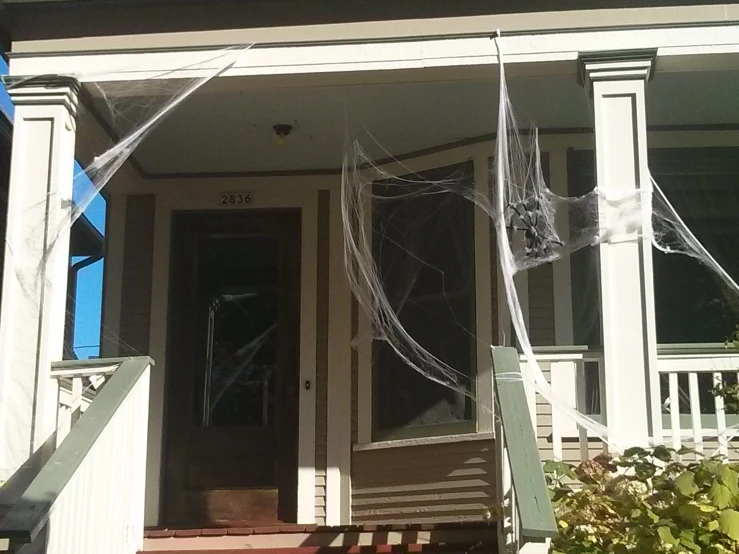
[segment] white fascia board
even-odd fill
[[[496,65],[497,61],[495,42],[489,37],[453,38],[364,43],[353,43],[288,46],[255,45],[243,54],[222,76],[252,76],[415,69],[473,65]],[[575,61],[580,52],[640,49],[657,49],[659,57],[701,56],[739,53],[739,25],[579,32],[506,36],[498,40],[508,64],[538,63]],[[223,50],[180,50],[173,51],[43,55],[11,57],[10,75],[70,74],[85,82],[122,81],[203,77],[213,72],[224,60],[217,55]]]

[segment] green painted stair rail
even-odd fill
[[[0,522],[0,539],[10,539],[11,546],[33,542],[48,520],[53,505],[95,444],[101,434],[148,367],[154,366],[154,362],[148,357],[102,359],[53,363],[52,368],[60,369],[106,367],[112,365],[119,365],[100,390],[92,403],[42,468],[19,499]]]
[[[492,347],[492,354],[495,379],[495,390],[497,413],[503,428],[503,439],[507,448],[511,479],[515,494],[522,538],[536,541],[556,537],[558,533],[552,505],[545,477],[523,383],[518,351],[514,348],[506,347]]]

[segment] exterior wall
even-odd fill
[[[375,524],[405,522],[414,523],[481,520],[486,507],[495,502],[494,444],[491,439],[428,445],[358,451],[353,452],[352,467],[352,522],[358,524]]]
[[[127,198],[121,301],[121,307],[118,354],[122,356],[149,354],[153,256],[154,244],[154,225],[155,195],[134,195]]]
[[[528,270],[529,312],[529,331],[531,343],[535,346],[555,345],[555,337],[554,297],[553,286],[553,267],[551,263]]]

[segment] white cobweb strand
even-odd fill
[[[581,413],[566,401],[557,397],[538,363],[528,336],[524,317],[513,276],[523,264],[517,263],[509,242],[506,213],[509,206],[521,202],[527,195],[528,190],[545,190],[536,133],[533,134],[535,142],[533,149],[525,149],[518,132],[507,91],[503,56],[498,50],[500,90],[495,163],[495,197],[497,201],[497,213],[494,219],[499,259],[508,308],[519,346],[527,362],[522,372],[523,378],[528,383],[557,410],[617,449],[622,442],[616,437],[610,436],[606,427]],[[503,386],[508,378],[505,374],[497,373],[495,377]],[[553,212],[546,215],[553,222]]]
[[[235,65],[246,52],[250,49],[252,45],[246,45],[226,49],[215,54],[212,58],[196,65],[214,65],[212,69],[207,70],[204,76],[193,80],[179,92],[170,98],[158,111],[142,122],[131,132],[111,148],[94,159],[84,170],[93,185],[90,191],[76,204],[72,217],[72,223],[85,211],[93,199],[104,187],[146,137],[172,112],[194,93],[210,81],[222,74]]]
[[[235,65],[246,52],[250,49],[252,45],[241,45],[219,50],[207,59],[183,68],[203,75],[198,77],[182,79],[178,90],[152,113],[141,114],[138,123],[133,125],[133,129],[124,134],[118,142],[101,154],[97,155],[89,165],[82,171],[90,181],[88,190],[74,203],[69,199],[61,199],[69,214],[56,229],[50,229],[48,244],[32,283],[23,283],[29,293],[45,282],[45,264],[59,240],[67,237],[70,227],[87,209],[95,197],[99,195],[115,173],[119,170],[145,138],[179,106],[200,88]],[[115,100],[107,97],[101,87],[97,85],[115,120]],[[79,75],[72,75],[80,81],[87,81],[89,76]],[[38,221],[39,229],[43,229],[44,221]],[[75,181],[80,177],[79,173],[74,175]]]

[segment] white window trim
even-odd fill
[[[358,394],[357,403],[358,417],[357,450],[372,449],[371,445],[380,445],[384,448],[409,446],[427,441],[443,440],[469,436],[488,436],[493,430],[493,379],[489,345],[477,343],[476,352],[475,401],[476,411],[474,420],[476,429],[471,433],[461,433],[440,434],[428,437],[405,438],[373,441],[373,380],[371,360],[372,328],[369,316],[360,308],[357,338],[353,346],[358,354]],[[489,217],[482,210],[475,208],[473,217],[475,282],[475,323],[477,337],[488,336],[493,340],[491,275],[490,222]],[[383,169],[394,175],[408,174],[409,170],[420,172],[472,161],[475,187],[481,193],[488,188],[489,158],[493,152],[491,142],[486,142],[475,145],[453,149],[386,166]],[[365,220],[371,225],[371,202],[368,198],[365,209],[369,215]],[[366,232],[370,240],[372,236],[370,228]]]

